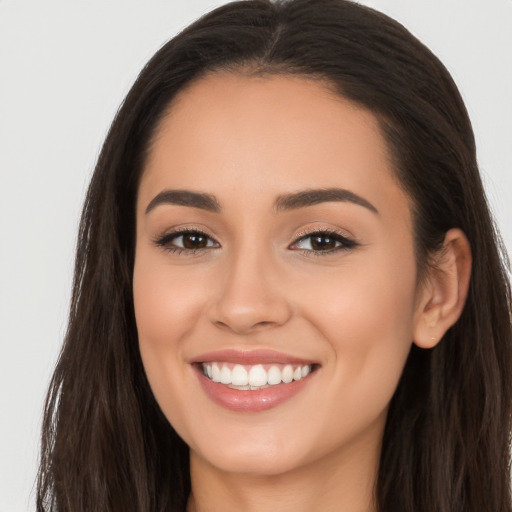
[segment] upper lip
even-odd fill
[[[204,353],[190,359],[191,364],[197,363],[214,362],[222,362],[245,365],[264,364],[286,364],[309,365],[316,364],[315,361],[268,349],[239,349],[227,348]]]

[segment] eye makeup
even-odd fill
[[[192,227],[187,227],[174,230],[161,236],[154,240],[155,245],[170,253],[178,254],[193,255],[208,249],[219,248],[220,244],[209,235],[203,231]]]
[[[312,255],[319,256],[328,255],[342,251],[347,251],[358,246],[358,243],[337,231],[330,229],[318,228],[313,230],[302,232],[288,248],[291,250],[300,251],[307,256]],[[220,244],[208,234],[203,231],[193,227],[187,227],[174,230],[159,237],[154,240],[155,245],[168,252],[179,255],[194,255],[207,250],[221,248]]]

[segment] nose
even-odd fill
[[[291,305],[287,299],[285,283],[279,277],[279,269],[270,261],[271,257],[252,251],[247,251],[231,258],[225,262],[225,269],[219,277],[219,287],[215,299],[209,309],[209,320],[218,327],[226,329],[238,334],[247,334],[269,328],[283,325],[289,320],[292,314]]]

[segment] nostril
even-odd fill
[[[271,321],[261,321],[254,323],[249,322],[245,323],[241,322],[225,322],[220,320],[213,323],[223,329],[227,329],[231,331],[235,332],[239,334],[262,329],[276,325],[278,323]]]
[[[268,325],[272,325],[276,323],[275,322],[267,321],[260,321],[262,322],[258,322],[252,327],[256,327],[260,326],[264,327]]]

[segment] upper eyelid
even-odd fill
[[[298,240],[305,237],[310,236],[317,234],[334,234],[344,238],[351,238],[350,235],[345,234],[335,229],[331,228],[315,228],[310,230],[305,230],[295,234],[293,239]],[[180,234],[193,233],[198,233],[207,236],[212,239],[217,241],[215,237],[205,230],[201,228],[195,227],[186,227],[182,228],[176,228],[169,231],[165,233],[158,237],[159,238],[170,236],[179,236]]]
[[[352,236],[341,232],[333,228],[319,228],[315,229],[309,230],[297,233],[294,238],[294,242],[301,240],[310,236],[313,236],[318,234],[322,234],[335,235],[342,239],[347,240],[355,241]]]
[[[161,235],[157,236],[157,239],[161,239],[169,237],[178,237],[188,233],[197,233],[205,236],[212,239],[218,243],[216,237],[211,234],[207,231],[201,228],[195,227],[187,227],[181,228],[177,227],[165,232]]]

